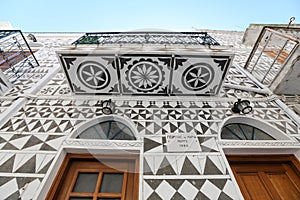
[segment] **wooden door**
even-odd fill
[[[300,199],[300,167],[299,162],[294,156],[290,155],[279,155],[275,156],[228,156],[229,163],[243,195],[246,200],[251,199],[267,200],[270,199],[298,200]]]
[[[47,199],[64,200],[66,199],[71,200],[114,200],[137,199],[138,189],[138,173],[136,173],[138,163],[136,158],[120,156],[111,156],[99,157],[96,159],[88,155],[83,155],[69,154],[66,158],[48,194]]]

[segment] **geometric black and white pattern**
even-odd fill
[[[27,92],[34,87],[35,87],[36,83],[42,79],[48,72],[51,67],[41,65],[41,66],[34,68],[28,70],[27,72],[14,82],[13,86],[15,86],[5,95],[8,96],[18,96]]]
[[[12,82],[11,84],[10,82],[6,76],[2,71],[1,69],[0,72],[0,96],[1,96],[11,89],[13,86]]]
[[[70,88],[63,72],[63,70],[60,70],[47,84],[47,85],[42,88],[39,92],[38,94],[41,95],[62,95],[66,96],[67,95],[71,95],[71,90]]]
[[[143,183],[143,187],[144,199],[150,199],[148,200],[155,199],[161,200],[180,199],[184,199],[193,200],[195,199],[200,200],[204,199],[206,200],[229,199],[227,200],[234,199],[238,199],[238,196],[235,187],[230,179],[169,179],[164,180],[162,179],[145,179]]]
[[[45,118],[66,119],[88,119],[96,117],[103,114],[101,111],[101,108],[94,108],[90,107],[90,108],[79,107],[73,108],[75,107],[42,107],[28,106],[25,108],[21,108],[19,112],[17,113],[15,117],[38,118]]]
[[[165,175],[163,176],[172,175],[225,175],[228,173],[221,155],[213,154],[209,155],[205,154],[191,154],[187,155],[181,154],[168,154],[164,155],[150,154],[146,153],[148,154],[144,154],[144,175]]]
[[[231,64],[232,56],[216,56],[207,55],[203,56],[192,56],[194,57],[185,56],[177,57],[174,62],[177,64],[174,68],[173,75],[172,90],[173,88],[172,94],[179,95],[183,95],[187,93],[191,95],[198,95],[199,91],[201,91],[200,94],[209,96],[211,95],[218,94],[221,87],[226,73]]]
[[[35,151],[55,151],[59,150],[60,147],[62,143],[66,138],[66,136],[62,135],[40,134],[34,134],[36,135],[28,134],[19,134],[19,135],[11,133],[1,133],[0,136],[0,149],[3,150],[14,150]]]
[[[134,121],[140,134],[143,135],[155,135],[176,134],[189,134],[206,135],[217,134],[218,128],[217,123],[215,122],[211,122],[201,121],[197,122],[167,121]]]
[[[42,181],[42,176],[41,178],[31,177],[1,177],[0,175],[0,189],[1,199],[17,200],[15,199],[25,200],[32,199],[34,195],[39,187]]]
[[[218,53],[203,55],[175,55],[171,52],[158,53],[154,54],[147,51],[138,54],[128,51],[123,54],[119,54],[111,50],[110,53],[105,53],[95,50],[88,53],[84,54],[79,50],[74,50],[71,52],[59,51],[58,54],[61,64],[64,69],[67,79],[72,90],[76,94],[107,94],[144,95],[162,95],[166,96],[171,95],[197,95],[213,96],[218,94],[233,59],[233,55],[229,53],[218,55]]]
[[[108,94],[119,93],[120,90],[118,82],[119,77],[116,69],[117,67],[115,59],[114,54],[106,55],[102,55],[102,56],[91,53],[92,54],[81,54],[70,56],[66,56],[60,57],[61,64],[65,67],[64,69],[67,76],[68,81],[73,92],[79,94]]]
[[[166,95],[169,93],[168,89],[168,85],[170,81],[171,58],[170,56],[156,55],[147,55],[143,56],[137,55],[123,55],[118,58],[120,61],[120,84],[122,88],[122,94],[130,94],[134,95],[141,94],[145,95],[149,94]]]
[[[0,152],[0,173],[19,173],[38,174],[45,174],[50,166],[50,165],[56,154],[55,152],[44,154],[46,153],[37,153],[28,151],[25,153],[26,152],[14,153],[8,153]]]
[[[229,83],[235,85],[250,87],[254,88],[259,89],[248,77],[243,74],[238,70],[237,70],[235,66],[231,66],[229,69],[228,74],[225,79],[224,83]],[[248,91],[228,88],[221,88],[220,92],[220,96],[225,97],[244,98],[253,97],[258,98],[262,98],[266,97],[266,95]],[[50,82],[55,80],[55,78],[49,82],[49,86],[43,89],[43,93],[46,93],[57,92],[53,85],[54,84]],[[60,94],[65,91],[69,91],[70,88],[66,84],[65,85],[66,81],[67,80],[63,79],[60,80],[64,82],[64,86],[57,86],[55,87],[59,88],[60,93],[56,94]],[[235,58],[235,62],[237,60],[238,54]],[[60,75],[64,76],[63,74]]]
[[[234,102],[225,103],[221,102],[197,102],[155,101],[115,101],[116,107],[116,114],[127,117],[135,123],[140,135],[155,135],[178,134],[217,135],[220,123],[227,117],[232,116],[231,108]],[[103,115],[101,108],[101,100],[52,100],[37,99],[28,101],[27,105],[21,108],[16,115],[0,127],[0,131],[11,132],[44,132],[65,133],[70,132],[78,125],[87,120]],[[273,125],[287,134],[295,134],[299,133],[299,127],[285,115],[285,113],[271,103],[265,102],[252,102],[253,112],[249,115],[257,119],[261,119]]]
[[[104,94],[126,94],[121,98],[111,97],[116,106],[115,114],[130,119],[138,130],[138,136],[142,138],[141,152],[140,159],[142,163],[142,199],[236,199],[240,198],[232,181],[218,142],[218,132],[223,119],[233,115],[231,109],[236,98],[250,99],[253,111],[246,116],[265,122],[277,128],[300,142],[300,128],[286,114],[278,105],[271,100],[265,99],[268,95],[225,87],[217,88],[221,85],[210,78],[218,76],[224,83],[260,90],[257,86],[236,67],[230,65],[232,56],[214,58],[202,57],[202,61],[198,60],[199,55],[193,56],[189,55],[147,54],[127,52],[119,55],[111,54],[91,55],[95,52],[88,55],[64,55],[62,62],[67,66],[59,72],[37,93],[37,98],[29,96],[24,104],[12,118],[1,118],[6,121],[0,124],[0,199],[31,199],[39,188],[58,152],[72,131],[85,122],[103,115],[101,104],[101,100],[106,100],[108,96],[94,95],[86,97],[82,96],[72,96],[72,91],[79,94],[93,93]],[[11,108],[16,98],[23,98],[22,94],[27,93],[44,77],[50,72],[54,65],[59,64],[53,47],[71,43],[71,39],[58,40],[49,38],[44,40],[45,48],[36,52],[40,66],[32,69],[14,83],[14,87],[0,101],[0,114]],[[232,34],[222,34],[214,36],[225,45],[233,45],[246,51],[237,53],[233,63],[240,66],[244,64],[251,49],[236,43],[236,36],[243,37],[239,32]],[[193,136],[196,141],[198,147],[179,152],[169,148],[170,142],[169,138],[174,136]],[[218,100],[204,97],[198,98],[183,97],[161,98],[140,98],[141,95],[154,94],[167,95],[172,94],[181,95],[186,92],[192,94],[209,92],[220,94]],[[69,85],[70,73],[74,73],[71,79],[75,84]],[[128,94],[138,94],[131,98]],[[216,88],[210,87],[217,84]],[[227,70],[227,75],[223,77]]]
[[[7,108],[11,106],[13,102],[13,100],[0,100],[0,113],[4,112]]]
[[[1,127],[1,131],[8,132],[23,132],[38,133],[42,132],[53,133],[63,133],[65,134],[72,131],[76,125],[82,122],[84,120],[74,120],[54,119],[33,119],[35,118],[29,119],[31,118],[24,119],[12,118],[14,119],[10,119]]]

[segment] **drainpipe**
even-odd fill
[[[242,73],[246,76],[252,81],[259,87],[263,89],[264,90],[269,91],[268,95],[273,95],[273,101],[289,116],[300,128],[300,117],[278,98],[278,96],[274,96],[272,91],[267,87],[261,83],[251,74],[239,66],[237,64],[235,67]]]

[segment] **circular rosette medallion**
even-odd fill
[[[186,89],[196,91],[201,90],[207,87],[212,81],[214,76],[214,72],[212,67],[209,64],[205,63],[198,63],[188,67],[184,72],[182,78],[182,83],[183,85]]]
[[[131,66],[129,66],[129,70],[127,72],[127,79],[129,83],[131,86],[139,91],[144,92],[151,92],[158,88],[161,84],[163,77],[163,73],[160,67],[155,63],[148,61],[141,61],[136,63],[135,63]]]
[[[78,70],[78,76],[81,83],[87,87],[91,89],[99,90],[104,88],[109,84],[110,80],[110,76],[108,70],[103,66],[99,63],[92,61],[88,61],[80,64]]]

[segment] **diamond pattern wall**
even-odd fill
[[[167,98],[141,98],[141,96],[112,98],[116,106],[115,114],[130,119],[138,131],[138,136],[142,138],[141,154],[143,182],[141,186],[143,191],[142,199],[239,199],[239,195],[233,182],[218,142],[218,131],[223,120],[227,117],[232,116],[231,108],[236,98],[250,99],[254,110],[249,116],[273,125],[300,143],[300,129],[273,101],[269,101],[264,94],[224,87],[220,88],[219,99],[203,98],[181,98],[177,97]],[[65,73],[61,70],[37,93],[37,97],[28,97],[26,102],[12,118],[2,118],[0,129],[0,199],[31,199],[41,184],[59,150],[70,135],[72,131],[82,124],[90,120],[103,115],[101,108],[101,101],[109,98],[100,96],[79,97],[72,94],[73,85],[69,85]],[[28,92],[33,86],[50,72],[54,65],[59,64],[53,49],[64,43],[70,43],[71,39],[66,40],[44,39],[45,48],[35,53],[41,66],[32,70],[17,81],[9,93],[0,99],[0,114],[11,108],[16,98],[22,98],[21,94]],[[147,68],[143,70],[143,66],[133,62],[138,61],[150,67],[163,66],[165,71],[160,73],[163,77],[170,66],[166,60],[150,57],[144,60],[140,57],[130,61],[123,54],[123,68],[119,71],[124,74],[132,73],[131,85],[127,90],[122,85],[108,84],[107,88],[116,94],[122,90],[126,93],[144,93],[141,89],[147,89],[149,93],[158,91],[166,92],[162,85],[168,84],[170,80],[166,78],[159,84],[152,88],[132,82],[138,71],[147,72]],[[260,89],[236,67],[232,66],[224,79],[225,83],[249,88]],[[173,151],[169,149],[170,141],[169,137],[181,137],[190,136],[197,141],[197,148],[193,147],[186,151]],[[112,60],[114,55],[94,59],[98,62],[110,66],[109,73],[113,74],[113,67]],[[238,64],[245,62],[248,50],[238,44],[233,44],[246,50],[237,54],[233,63]],[[87,80],[87,74],[92,70],[88,67],[81,71],[81,75],[89,82],[85,85],[79,81],[86,91],[92,84],[95,79]],[[227,35],[215,35],[226,44],[235,42],[233,34]],[[171,90],[176,93],[178,88],[183,90],[190,86],[178,81]],[[187,74],[184,69],[177,69],[176,73],[180,72]],[[117,73],[111,79],[117,81]],[[129,70],[136,66],[136,71]],[[123,83],[131,81],[123,79]],[[79,62],[85,62],[83,57]],[[148,59],[153,59],[151,63]]]
[[[169,179],[165,180],[161,179],[145,179],[143,184],[144,194],[144,199],[159,199],[163,200],[168,199],[189,199],[191,200],[196,199],[200,200],[205,199],[210,199],[214,200],[221,199],[239,199],[236,191],[231,180],[229,179]]]

